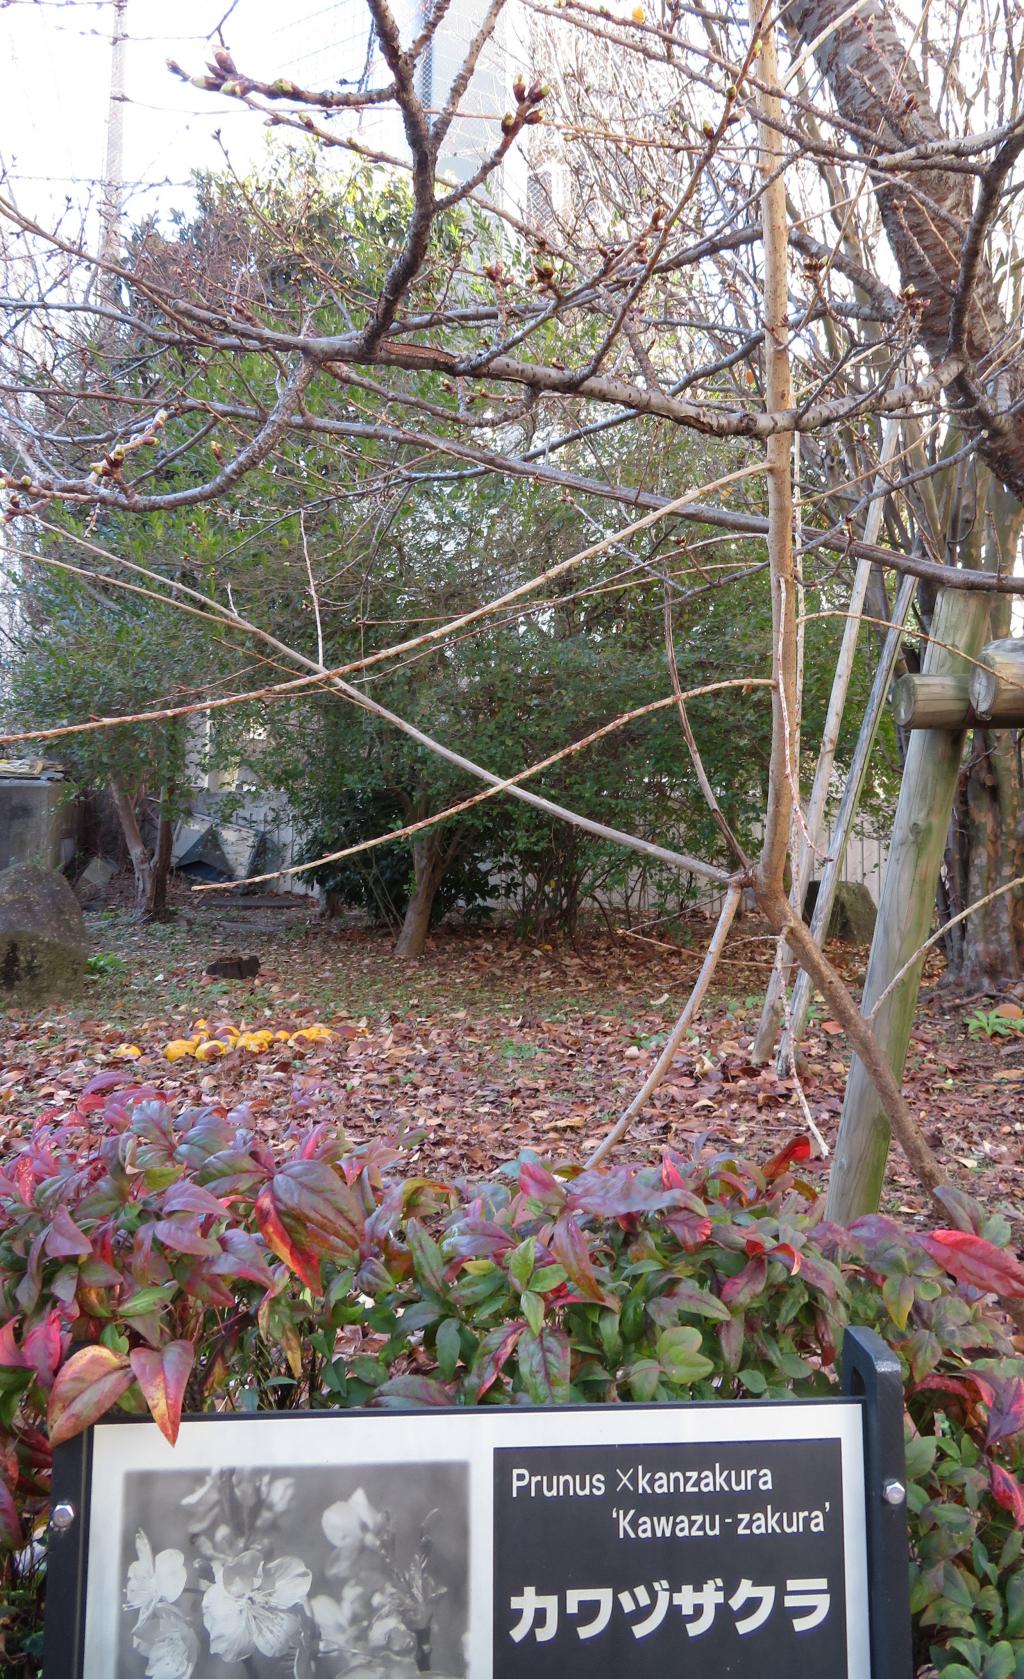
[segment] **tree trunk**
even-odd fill
[[[885,174],[876,177],[875,197],[902,282],[919,304],[918,338],[937,367],[953,354],[963,366],[949,387],[962,429],[977,439],[979,452],[998,480],[1019,498],[1024,497],[1024,369],[1000,350],[1014,330],[1004,315],[987,252],[982,250],[961,298],[961,259],[972,214],[971,177],[944,168],[937,166],[907,175]],[[805,45],[817,42],[814,56],[843,117],[884,144],[899,148],[947,140],[919,74],[884,0],[861,0],[855,9],[844,0],[790,0],[785,14]],[[1024,144],[1024,134],[1017,133],[997,154],[1001,182]],[[948,217],[963,236],[951,233]]]
[[[415,888],[407,906],[403,922],[394,949],[395,955],[407,958],[419,958],[424,952],[437,891],[455,853],[455,847],[446,843],[443,834],[436,830],[413,842],[412,848],[415,879]]]
[[[110,787],[111,795],[117,811],[135,877],[135,904],[134,917],[138,922],[147,919],[147,906],[152,899],[153,891],[153,864],[139,827],[133,798],[117,783],[111,782]]]
[[[156,846],[153,854],[152,873],[152,892],[147,907],[146,919],[165,919],[170,913],[168,905],[168,890],[170,878],[173,837],[173,826],[166,813],[167,798],[165,792],[161,797]]]
[[[109,788],[117,811],[132,865],[135,881],[134,918],[138,923],[167,916],[167,893],[170,871],[172,840],[172,827],[161,806],[155,852],[151,854],[143,839],[136,812],[134,799],[117,783],[112,782]]]
[[[940,910],[954,915],[1024,874],[1024,801],[1020,758],[1014,731],[1008,727],[976,728],[970,757],[961,771],[946,857],[945,891],[940,896]],[[1024,893],[1018,888],[1002,894],[951,930],[946,943],[949,982],[972,992],[996,992],[1024,977]],[[982,556],[985,568],[997,572],[1012,571],[1024,517],[1024,510],[1015,497],[990,486]],[[986,642],[1010,634],[1011,602],[1005,596],[994,599]]]
[[[1014,743],[1007,733],[976,730],[970,759],[963,776],[955,819],[962,823],[964,843],[958,848],[964,864],[954,897],[962,896],[963,902],[950,905],[955,911],[989,894],[1022,874],[1021,793]],[[1024,938],[1020,892],[1004,893],[968,918],[955,931],[963,934],[954,947],[949,979],[972,992],[995,992],[1022,975],[1022,946]]]

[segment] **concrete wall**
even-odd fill
[[[64,867],[73,858],[77,845],[77,806],[64,781],[9,776],[0,778],[0,869],[15,863],[29,862],[55,868]]]

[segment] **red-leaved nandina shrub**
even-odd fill
[[[873,1326],[898,1353],[905,1372],[913,1561],[912,1598],[920,1654],[957,1679],[1024,1679],[1024,1367],[991,1294],[1024,1296],[1024,1270],[1009,1248],[1009,1225],[954,1190],[946,1194],[952,1228],[922,1235],[879,1215],[842,1230],[824,1223],[818,1191],[800,1177],[801,1148],[786,1149],[765,1169],[723,1155],[688,1161],[667,1150],[659,1167],[616,1166],[591,1172],[525,1157],[485,1183],[441,1182],[416,1172],[415,1153],[380,1141],[354,1146],[323,1125],[269,1147],[253,1134],[245,1108],[172,1110],[151,1090],[114,1088],[119,1075],[102,1074],[70,1112],[45,1118],[0,1173],[0,1545],[6,1552],[7,1651],[30,1673],[40,1650],[32,1542],[44,1535],[50,1450],[111,1410],[150,1415],[173,1442],[183,1410],[358,1406],[398,1407],[812,1396],[833,1393],[844,1324]]]

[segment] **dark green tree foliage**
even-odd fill
[[[664,642],[665,588],[673,598],[676,657],[685,690],[713,682],[724,667],[736,676],[762,676],[770,666],[767,582],[755,545],[731,544],[721,564],[739,579],[718,589],[713,569],[695,578],[688,554],[653,544],[610,553],[439,644],[414,649],[366,672],[367,691],[411,722],[497,774],[510,776],[671,693]],[[325,664],[335,667],[412,638],[530,579],[611,529],[607,510],[574,505],[539,487],[510,503],[489,481],[422,486],[375,519],[350,502],[337,502],[319,516],[309,547],[334,556],[318,591]],[[315,877],[340,900],[392,925],[404,916],[402,949],[419,952],[432,914],[506,896],[532,932],[572,932],[582,908],[596,900],[627,902],[640,889],[666,913],[679,909],[694,883],[668,871],[638,867],[637,857],[501,795],[408,839],[324,864]],[[478,784],[388,725],[328,693],[274,709],[259,773],[288,792],[307,828],[309,859],[424,820],[479,792]],[[529,779],[528,785],[585,816],[654,840],[728,860],[696,782],[673,706],[636,719]],[[693,700],[689,710],[707,770],[733,829],[753,848],[767,774],[770,718],[764,690],[733,688]],[[810,737],[823,714],[835,654],[835,621],[824,619],[808,627]],[[303,562],[295,529],[288,566],[300,597]],[[295,624],[295,635],[310,635],[308,593]]]
[[[7,718],[13,726],[51,728],[93,717],[119,716],[189,702],[208,686],[224,656],[194,620],[119,591],[29,562],[26,566],[22,602],[27,609],[19,657],[9,670]],[[76,787],[107,789],[116,807],[135,873],[137,914],[144,919],[165,914],[173,822],[189,808],[189,786],[212,759],[206,730],[192,728],[180,717],[59,737],[48,750],[65,765]],[[241,723],[239,719],[216,733],[222,756]]]

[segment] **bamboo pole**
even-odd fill
[[[911,735],[862,1002],[862,1011],[867,1014],[896,973],[926,941],[932,923],[936,883],[943,856],[964,741],[964,731],[921,730]],[[891,1133],[872,1082],[860,1058],[855,1056],[850,1069],[825,1214],[840,1225],[878,1208]],[[991,597],[961,595],[945,589],[937,602],[924,668],[924,675],[957,675],[965,669],[963,655],[978,656],[990,621]],[[918,992],[922,959],[920,955],[875,1015],[875,1035],[898,1081],[902,1076]]]
[[[801,839],[790,898],[796,913],[801,914],[816,852],[820,850],[824,831],[824,819],[838,741],[852,676],[864,605],[872,569],[871,562],[861,559],[857,564],[812,787],[805,816],[806,830]],[[770,977],[753,1050],[753,1061],[763,1063],[770,1057],[782,1019],[784,994],[793,964],[787,957],[782,943]],[[886,469],[894,454],[899,435],[898,421],[891,419],[885,422],[878,470],[873,485],[876,497],[871,501],[865,521],[864,541],[875,542],[880,528],[886,498],[878,493],[886,483]]]
[[[841,879],[846,849],[866,779],[875,740],[887,698],[905,624],[916,589],[916,580],[904,577],[893,611],[892,621],[879,659],[836,818],[829,855],[822,869],[815,906],[810,925],[811,936],[819,948],[824,944],[838,885]],[[812,983],[806,971],[800,970],[795,981],[788,1024],[779,1051],[777,1065],[783,1077],[788,1072],[793,1048],[801,1039],[812,992]]]

